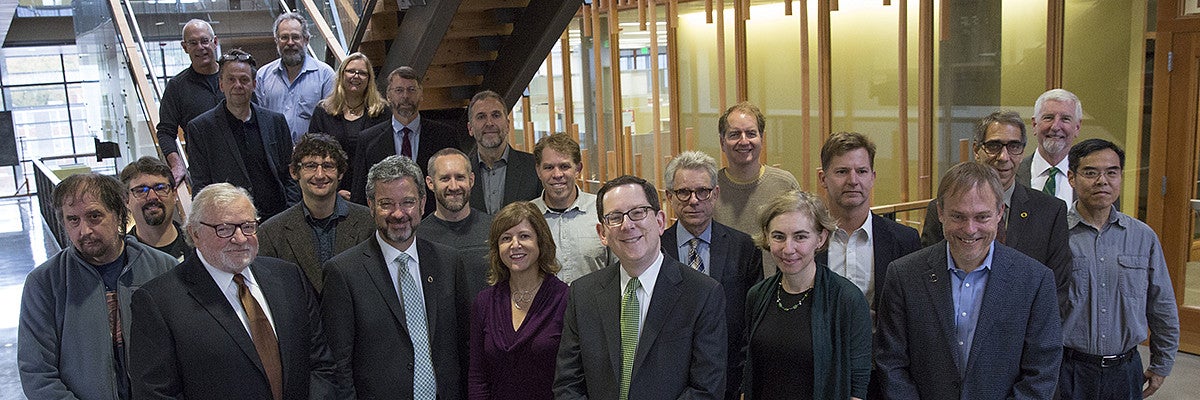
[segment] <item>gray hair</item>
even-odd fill
[[[366,195],[369,200],[374,200],[376,184],[389,182],[405,178],[411,178],[418,189],[419,199],[424,199],[426,192],[424,188],[425,179],[419,167],[414,161],[407,157],[399,155],[393,155],[384,159],[370,168],[367,176]]]
[[[975,126],[974,137],[974,146],[981,146],[986,141],[987,131],[991,124],[996,123],[1017,127],[1020,132],[1020,140],[1025,143],[1027,139],[1026,129],[1026,125],[1018,113],[1014,111],[1003,110],[996,111],[980,119]]]
[[[202,222],[210,217],[218,210],[224,208],[241,199],[248,201],[254,211],[255,219],[258,219],[258,213],[254,205],[252,197],[246,189],[227,183],[216,183],[204,187],[193,199],[191,209],[186,218],[185,225],[189,232],[199,228]],[[184,236],[188,244],[194,246],[192,238],[190,234]]]
[[[294,11],[281,14],[274,20],[272,35],[279,33],[278,32],[278,27],[284,20],[293,20],[299,23],[302,28],[304,38],[307,40],[311,38],[310,30],[307,21],[302,14]]]
[[[679,169],[697,170],[701,170],[708,173],[712,187],[716,187],[718,183],[718,179],[717,175],[718,171],[716,159],[702,152],[696,151],[686,151],[681,153],[670,161],[666,167],[665,172],[664,181],[668,189],[675,190],[674,181],[676,173]]]
[[[183,25],[181,36],[186,40],[186,29],[190,26],[200,26],[205,29],[212,38],[215,38],[215,33],[210,23],[207,21],[200,19],[191,19]]]
[[[1072,102],[1075,106],[1075,117],[1076,121],[1082,119],[1083,115],[1082,106],[1078,97],[1071,92],[1061,88],[1057,88],[1046,91],[1036,99],[1033,111],[1033,117],[1035,120],[1039,118],[1041,114],[1042,107],[1045,101],[1052,100],[1063,102]]]

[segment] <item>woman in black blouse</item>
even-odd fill
[[[355,52],[347,57],[339,68],[335,77],[334,86],[329,96],[323,99],[314,110],[309,129],[309,133],[324,133],[333,136],[339,143],[347,155],[348,162],[353,163],[358,136],[361,131],[389,120],[391,113],[385,100],[375,84],[375,71],[369,59],[363,53]],[[341,180],[340,189],[349,190],[353,180],[350,171],[346,171]]]

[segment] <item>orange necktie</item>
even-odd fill
[[[282,400],[282,369],[277,339],[269,320],[260,305],[252,295],[246,285],[243,274],[236,274],[233,279],[238,286],[238,297],[246,313],[254,346],[260,358],[270,384],[274,400]]]

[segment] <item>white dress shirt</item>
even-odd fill
[[[419,267],[419,259],[417,250],[415,245],[415,241],[405,250],[399,250],[388,243],[381,237],[379,232],[375,232],[375,236],[381,248],[392,283],[395,288],[398,298],[402,300],[404,297],[399,285],[400,272],[398,263],[395,259],[402,253],[407,254],[410,259],[404,272],[410,275],[417,284],[415,288],[424,302],[423,283]]]
[[[873,295],[875,286],[873,269],[873,231],[872,216],[868,215],[862,226],[852,232],[847,232],[838,227],[831,236],[828,251],[828,266],[831,271],[846,278],[856,285],[864,294],[869,302],[873,301]]]
[[[252,337],[247,314],[239,298],[237,283],[233,279],[235,274],[223,271],[214,267],[207,261],[202,253],[197,251],[199,259],[237,315],[247,332]],[[241,273],[244,277],[244,281],[250,293],[259,304],[271,325],[273,330],[277,332],[270,307],[257,282],[255,277],[251,272],[252,266],[247,266]]]
[[[638,333],[639,338],[649,306],[651,301],[655,283],[664,260],[664,254],[660,251],[655,260],[638,278],[641,287],[635,292],[639,302]],[[625,290],[632,278],[623,267],[618,269],[620,278],[619,296],[623,299]]]
[[[1062,199],[1065,203],[1069,205],[1074,203],[1074,192],[1067,178],[1067,173],[1069,170],[1069,158],[1064,157],[1056,166],[1060,171],[1055,175],[1055,197]],[[1049,169],[1051,166],[1040,153],[1040,149],[1036,149],[1031,162],[1031,177],[1030,188],[1038,191],[1042,191],[1049,177]]]

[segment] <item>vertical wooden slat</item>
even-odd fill
[[[560,41],[562,68],[564,120],[565,127],[578,130],[574,122],[573,88],[572,63],[572,53],[569,38],[570,28],[564,32]],[[577,132],[575,132],[574,138],[578,143],[579,140]]]
[[[637,0],[638,2],[637,8],[638,12],[638,17],[639,27],[641,31],[647,31],[647,15],[646,4],[647,0]]]
[[[711,25],[714,21],[713,19],[713,15],[714,9],[713,0],[705,0],[705,9],[706,23]],[[725,0],[719,0],[723,2]]]
[[[689,151],[696,150],[696,138],[695,130],[692,126],[684,129],[684,140],[686,141],[685,145],[685,149]]]
[[[818,42],[818,89],[820,104],[820,133],[823,142],[832,131],[832,123],[831,76],[831,57],[830,8],[832,0],[818,0],[817,20]]]
[[[583,32],[582,36],[594,37],[593,30],[593,20],[592,15],[595,11],[593,6],[589,6],[585,5],[581,7],[583,14]]]
[[[622,88],[620,72],[620,42],[619,11],[614,3],[607,9],[609,32],[610,60],[610,72],[612,104],[612,121],[613,131],[619,133],[624,126],[623,115]],[[618,162],[625,164],[626,151],[621,141],[617,140],[614,144],[614,149],[617,150]]]
[[[678,0],[668,0],[667,17],[667,40],[668,80],[671,142],[671,154],[679,154],[681,142],[680,137],[681,132],[679,98],[678,49],[677,33],[678,19],[677,10]]]
[[[933,86],[934,73],[933,56],[934,37],[933,26],[934,17],[933,8],[933,0],[919,0],[919,43],[918,56],[919,60],[918,77],[918,134],[919,140],[918,167],[918,197],[923,199],[932,197],[933,148],[932,143],[934,131]]]
[[[898,157],[900,177],[900,202],[906,202],[910,200],[909,187],[910,180],[909,176],[908,141],[908,70],[907,7],[908,0],[899,0],[898,5],[898,71],[899,91],[898,114],[899,126]]]
[[[716,58],[718,74],[718,99],[719,109],[722,113],[727,107],[727,87],[726,68],[724,20],[724,0],[717,2],[715,11],[716,15],[717,56]]]
[[[1063,84],[1063,55],[1065,15],[1065,0],[1047,0],[1046,67],[1046,90],[1060,88]]]
[[[605,171],[605,176],[600,179],[601,182],[605,182],[622,174],[617,170],[619,165],[617,160],[617,156],[615,151],[610,150],[604,153],[607,160],[607,167]]]
[[[633,169],[632,135],[632,128],[627,126],[626,125],[622,131],[621,140],[622,143],[621,150],[624,154],[622,156],[622,162],[624,170],[621,172],[624,174],[641,175],[641,173]]]
[[[521,102],[523,118],[522,123],[523,131],[524,129],[523,136],[524,145],[520,148],[529,148],[529,141],[532,136],[533,125],[532,121],[531,102],[530,98],[527,96],[523,96]],[[510,129],[510,137],[509,142],[510,144],[515,143],[515,129]]]
[[[749,0],[735,0],[736,7],[735,12],[734,29],[736,94],[738,103],[739,102],[748,100],[747,51],[747,42],[746,22],[748,14],[748,10]]]
[[[547,74],[546,83],[547,89],[548,125],[547,134],[549,135],[557,132],[556,123],[556,118],[557,116],[554,85],[555,81],[553,55],[552,50],[551,53],[547,55],[545,62]]]
[[[958,163],[960,163],[968,161],[970,157],[970,145],[968,139],[958,139]]]
[[[793,15],[793,11],[792,0],[785,0],[784,3],[784,12],[785,16],[789,16]],[[807,0],[803,0],[801,1],[805,1]]]
[[[536,138],[535,132],[534,123],[531,121],[526,123],[526,128],[523,136],[524,144],[521,149],[526,152],[532,152],[534,146],[536,141],[535,136]]]
[[[657,23],[658,18],[656,4],[658,0],[648,0],[648,12],[650,24],[649,30],[650,42],[650,67],[651,81],[652,125],[651,133],[653,138],[653,164],[656,187],[663,188],[662,173],[663,165],[661,161],[663,148],[661,138],[661,88],[659,64],[659,49]]]
[[[800,69],[801,91],[800,97],[801,107],[801,120],[802,164],[805,168],[810,165],[811,131],[811,83],[809,33],[809,26],[807,0],[800,0],[799,5],[800,31]],[[803,174],[803,187],[811,187],[812,178],[810,174]]]
[[[595,105],[596,119],[595,117],[596,132],[593,133],[596,140],[595,152],[598,164],[598,170],[605,175],[601,176],[600,180],[605,181],[610,177],[609,158],[606,152],[606,139],[610,134],[606,132],[603,114],[604,110],[603,69],[601,61],[602,50],[600,41],[596,39],[602,37],[600,30],[600,11],[596,2],[591,7],[592,29],[592,57],[594,88],[593,92]]]

